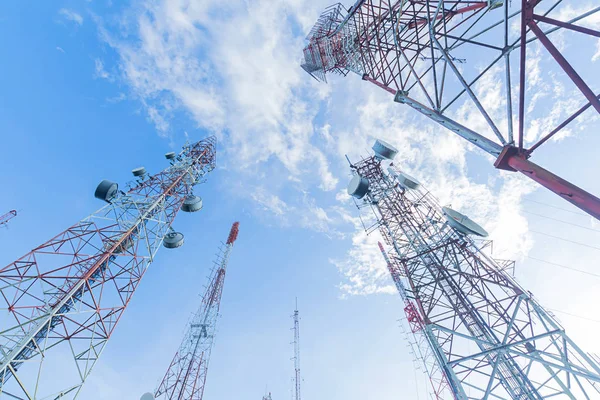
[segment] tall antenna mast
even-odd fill
[[[308,35],[302,68],[318,80],[325,81],[327,73],[346,75],[351,72],[392,95],[394,101],[406,105],[491,155],[496,168],[521,173],[596,218],[600,220],[600,199],[529,160],[533,153],[550,139],[567,132],[574,120],[600,115],[599,79],[597,73],[587,72],[600,31],[587,27],[600,12],[600,7],[582,6],[575,10],[563,0],[435,0],[427,1],[405,0],[356,0],[350,9],[338,3],[327,8],[321,15]],[[565,90],[575,103],[574,107],[559,107],[535,106],[539,94],[533,81],[556,88],[559,80],[565,82]],[[559,44],[565,41],[565,34],[579,43],[576,56],[567,61]],[[484,85],[490,81],[498,82],[499,90],[490,92]],[[542,54],[548,58],[539,68],[530,68],[529,63],[539,64]],[[557,163],[569,163],[567,156],[557,159]],[[549,122],[539,129],[539,121]],[[498,97],[498,101],[489,101],[490,97]],[[513,29],[518,22],[520,29]]]
[[[227,240],[224,246],[220,249],[209,277],[209,282],[198,310],[192,319],[183,340],[154,396],[157,399],[201,400],[203,396],[219,310],[227,267],[231,251],[238,235],[239,227],[239,222],[235,222],[232,226]],[[145,398],[152,399],[147,393]]]
[[[0,397],[15,399],[74,399],[80,392],[145,273],[161,247],[174,248],[183,245],[183,235],[172,230],[172,223],[180,210],[189,212],[198,211],[202,206],[201,198],[193,195],[193,187],[202,181],[207,173],[216,167],[216,138],[211,137],[192,144],[186,144],[179,154],[167,153],[168,167],[154,175],[148,175],[143,167],[133,170],[134,179],[124,191],[115,183],[105,180],[98,185],[94,196],[108,204],[0,270]]]
[[[378,140],[372,148],[376,154],[351,165],[353,176],[347,192],[354,197],[358,207],[371,213],[385,241],[392,250],[388,255],[388,267],[405,304],[412,330],[424,339],[422,349],[432,356],[422,357],[431,365],[427,372],[434,381],[436,399],[499,399],[536,400],[555,398],[584,399],[597,398],[600,391],[600,364],[577,346],[557,320],[538,303],[530,292],[525,289],[505,270],[503,265],[484,254],[481,247],[472,237],[486,237],[488,232],[466,216],[447,207],[441,207],[435,197],[416,180],[389,163],[398,152],[393,146]]]
[[[12,218],[16,217],[17,213],[17,211],[15,210],[10,210],[10,211],[1,216],[0,217],[0,227],[3,226],[5,226]]]
[[[299,320],[299,313],[297,303],[297,297],[296,299],[296,308],[293,315],[294,325],[294,343],[293,341],[294,349],[294,372],[295,372],[293,381],[294,381],[294,400],[301,400],[301,385],[300,362],[300,343]]]

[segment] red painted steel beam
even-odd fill
[[[528,177],[566,200],[600,221],[600,198],[597,197],[560,177],[532,162],[528,160],[526,156],[519,153],[517,148],[513,146],[505,146],[501,154],[493,165],[497,168],[512,171],[517,171]]]

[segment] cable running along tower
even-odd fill
[[[183,340],[154,396],[156,399],[183,400],[201,400],[203,397],[210,357],[216,328],[226,271],[231,251],[238,235],[239,222],[235,222],[232,226],[227,240],[224,246],[220,249],[209,276],[209,281],[202,299],[200,307],[192,319]]]
[[[582,26],[600,11],[600,6],[587,10],[580,9],[585,5],[559,0],[430,0],[358,0],[348,10],[339,3],[329,7],[321,15],[307,37],[302,67],[317,80],[325,81],[327,72],[347,75],[350,71],[393,95],[394,101],[407,105],[483,150],[495,158],[494,167],[510,171],[518,171],[600,220],[600,199],[528,160],[534,151],[551,138],[567,135],[573,124],[600,112],[599,87],[592,88],[589,82],[598,83],[597,66],[590,68],[590,60],[597,59],[596,46],[600,31]],[[559,48],[552,42],[551,36],[571,45]],[[569,159],[561,155],[556,161],[568,164]],[[559,93],[549,97],[552,90]]]
[[[293,377],[294,386],[293,390],[294,390],[293,400],[301,400],[301,385],[300,362],[300,346],[299,317],[299,313],[296,299],[296,308],[293,315],[294,327],[293,326],[294,334],[294,339],[293,343],[294,347],[294,379]]]
[[[375,218],[373,229],[379,229],[390,250],[386,256],[391,275],[405,303],[405,310],[411,329],[419,342],[418,356],[423,359],[437,399],[504,399],[537,400],[551,398],[583,399],[596,398],[600,395],[600,365],[574,343],[559,323],[523,288],[505,270],[506,266],[487,256],[470,236],[487,236],[485,230],[465,216],[447,207],[441,207],[431,193],[421,187],[417,180],[391,166],[386,169],[384,164],[395,156],[397,150],[382,141],[377,141],[374,148],[376,154],[350,166],[354,176],[347,190],[355,198],[360,209]]]
[[[169,153],[165,155],[170,164],[166,169],[154,175],[148,175],[143,167],[132,170],[135,178],[124,191],[119,190],[117,183],[102,181],[96,190],[95,196],[109,203],[102,208],[0,270],[0,399],[73,399],[77,396],[108,341],[144,274],[162,244],[170,249],[183,244],[183,235],[170,228],[179,211],[198,211],[202,205],[201,199],[192,192],[195,185],[202,182],[206,174],[214,169],[216,160],[216,138],[210,137],[201,141],[185,146],[179,154]]]

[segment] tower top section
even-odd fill
[[[237,222],[234,222],[231,228],[226,244],[233,244],[236,240],[238,235],[239,229],[239,222],[235,221]]]

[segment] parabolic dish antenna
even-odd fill
[[[195,212],[201,210],[203,206],[203,202],[201,198],[198,196],[192,195],[188,195],[185,199],[183,204],[182,205],[181,210],[185,212]]]
[[[382,140],[377,139],[375,143],[372,148],[375,153],[376,158],[381,159],[393,160],[396,155],[398,151],[395,147]]]
[[[116,195],[118,191],[118,184],[115,183],[108,180],[103,180],[96,188],[94,196],[99,199],[108,202],[113,199]]]
[[[347,188],[348,194],[358,199],[362,199],[365,196],[369,189],[369,182],[367,178],[362,177],[356,174],[351,180]]]
[[[153,394],[149,393],[144,393],[146,394],[143,394],[140,400],[155,400],[155,396],[154,398]]]
[[[419,181],[415,178],[405,173],[402,172],[397,175],[397,178],[400,184],[404,187],[410,189],[417,189],[420,185]]]
[[[487,231],[478,224],[473,221],[465,215],[448,207],[443,207],[442,209],[443,213],[449,224],[451,226],[460,232],[469,235],[474,235],[483,237],[487,237],[488,235]]]
[[[165,154],[165,158],[169,160],[171,160],[175,159],[176,155],[175,152],[169,152]]]
[[[145,167],[140,167],[132,170],[132,174],[137,177],[140,177],[145,175],[146,174],[146,170]]]
[[[184,236],[182,233],[176,232],[171,232],[166,234],[163,240],[163,244],[165,248],[172,249],[177,248],[182,246],[184,242]]]

